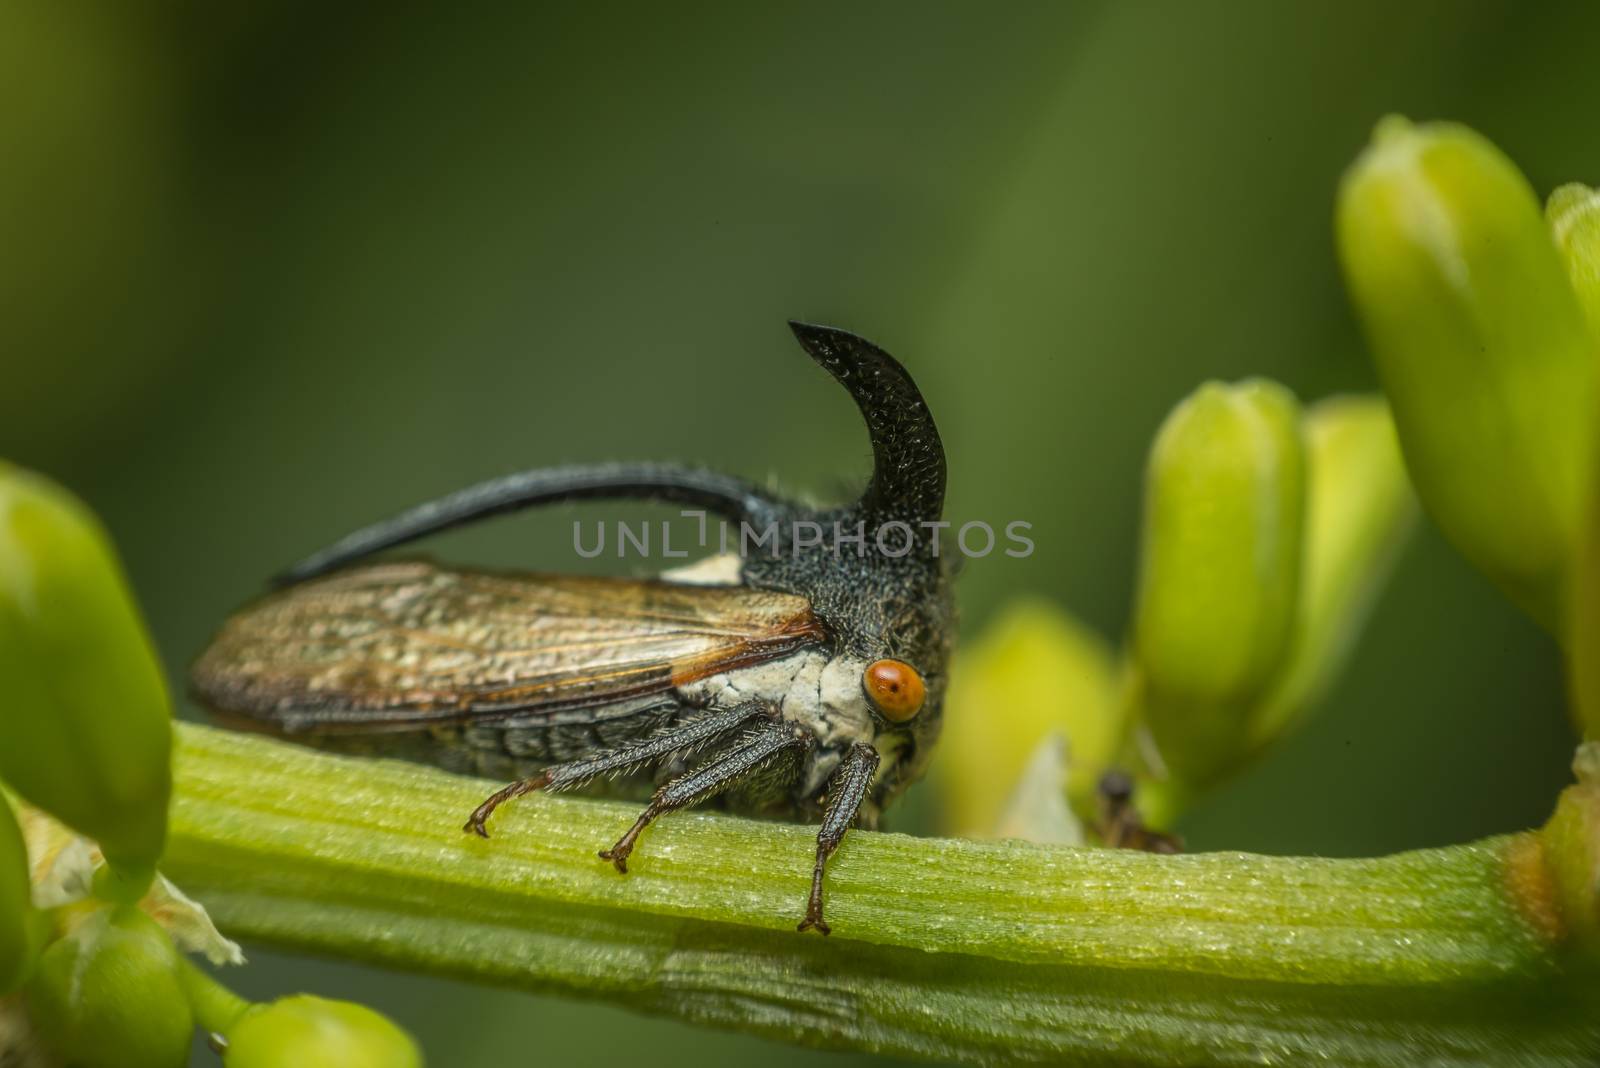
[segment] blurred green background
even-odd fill
[[[1114,636],[1128,619],[1143,452],[1162,414],[1203,378],[1268,374],[1307,398],[1373,386],[1331,254],[1334,183],[1383,112],[1465,120],[1503,146],[1544,194],[1563,179],[1600,180],[1598,4],[1530,8],[1512,3],[617,6],[593,14],[523,5],[88,3],[10,0],[0,14],[0,454],[48,472],[87,497],[113,528],[175,681],[221,619],[277,568],[353,527],[425,498],[504,471],[566,460],[641,457],[692,459],[821,494],[846,493],[866,472],[866,444],[854,410],[787,337],[786,317],[833,322],[878,340],[912,367],[950,450],[950,517],[1034,523],[1035,555],[974,561],[960,584],[969,633],[1013,593],[1042,592]],[[1564,778],[1571,746],[1555,649],[1424,525],[1326,709],[1275,756],[1194,811],[1184,828],[1193,847],[1351,855],[1459,841],[1540,822]],[[437,1064],[816,1063],[826,1056],[588,1006],[256,952],[234,981],[256,996],[302,989],[367,1000],[413,1027]],[[436,541],[438,554],[500,565],[572,566],[570,518],[634,514],[590,509],[507,520]]]

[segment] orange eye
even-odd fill
[[[890,659],[881,659],[868,666],[863,675],[864,690],[871,702],[889,720],[899,723],[905,722],[915,717],[922,707],[926,696],[924,681],[914,668],[903,662]]]

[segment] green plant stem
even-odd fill
[[[197,1024],[203,1031],[226,1035],[251,1006],[250,1002],[234,993],[186,958],[179,977]]]
[[[166,873],[205,904],[226,932],[261,943],[496,984],[600,998],[656,1013],[814,1045],[973,1062],[1034,1061],[1168,1065],[1291,1062],[1314,1057],[1328,1064],[1472,1063],[1513,1054],[1526,1064],[1587,1064],[1600,1043],[1592,989],[1569,977],[1534,834],[1369,860],[1270,858],[1231,853],[1166,856],[855,832],[829,866],[830,939],[796,933],[814,848],[813,830],[706,813],[671,814],[646,834],[625,877],[594,856],[632,822],[637,806],[536,794],[500,810],[488,842],[462,833],[459,825],[489,786],[410,764],[330,756],[254,737],[182,726]]]

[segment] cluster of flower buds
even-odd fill
[[[1207,385],[1177,407],[1159,433],[1148,464],[1140,585],[1133,620],[1131,717],[1151,742],[1146,766],[1182,793],[1206,789],[1237,772],[1300,718],[1330,680],[1410,524],[1413,509],[1392,421],[1381,398],[1336,396],[1302,412],[1288,391],[1269,383],[1247,382],[1235,386]]]
[[[1468,128],[1388,118],[1346,176],[1339,195],[1338,238],[1347,282],[1394,410],[1408,466],[1422,502],[1445,535],[1517,604],[1563,643],[1573,670],[1576,714],[1588,734],[1600,730],[1600,667],[1593,653],[1600,633],[1600,505],[1596,491],[1597,368],[1600,364],[1600,200],[1592,189],[1572,184],[1554,191],[1543,214],[1528,180],[1492,144]]]
[[[1303,409],[1283,386],[1253,379],[1236,385],[1207,383],[1175,408],[1157,434],[1147,467],[1141,570],[1129,647],[1120,661],[1107,642],[1057,609],[1037,601],[1017,606],[963,652],[951,683],[946,744],[936,766],[950,828],[966,835],[1016,831],[1007,806],[1027,793],[1024,771],[1041,769],[1041,747],[1066,742],[1064,777],[1073,812],[1092,824],[1099,816],[1101,774],[1114,768],[1137,772],[1145,819],[1166,823],[1184,799],[1233,775],[1297,722],[1333,678],[1412,523],[1415,508],[1387,405],[1380,397],[1336,396]]]
[[[991,816],[1004,792],[984,779],[1020,775],[1040,738],[1052,733],[1083,740],[1068,759],[1075,807],[1084,814],[1082,787],[1110,762],[1139,771],[1158,822],[1186,797],[1236,772],[1305,713],[1336,668],[1414,512],[1412,490],[1443,533],[1516,604],[1559,639],[1569,653],[1577,717],[1589,736],[1600,736],[1600,442],[1594,439],[1600,408],[1600,193],[1580,185],[1562,186],[1542,211],[1530,184],[1494,145],[1467,128],[1388,118],[1345,176],[1337,199],[1337,243],[1346,281],[1387,396],[1333,398],[1301,412],[1290,394],[1272,383],[1207,384],[1179,405],[1160,430],[1148,461],[1140,582],[1128,654],[1119,673],[1110,654],[1071,626],[1017,616],[967,653],[952,682],[948,731],[995,757],[994,768],[942,767],[958,828]],[[1004,709],[995,703],[1010,678],[1033,679],[1056,679],[1049,691],[1010,694]],[[994,706],[977,730],[965,725],[967,704]]]
[[[107,535],[90,511],[66,490],[39,476],[0,462],[0,673],[8,704],[0,719],[0,961],[0,1010],[25,1012],[32,1049],[0,1048],[0,1062],[41,1056],[83,1068],[175,1068],[188,1063],[197,1025],[216,1036],[229,1068],[299,1068],[421,1065],[415,1043],[389,1021],[362,1006],[302,996],[254,1006],[228,992],[181,953],[173,937],[192,927],[198,907],[177,895],[156,871],[165,843],[171,783],[172,733],[168,692],[155,652]],[[32,829],[53,827],[54,843],[47,848]],[[170,930],[153,918],[180,914],[185,920]],[[69,853],[85,867],[63,879]],[[16,815],[26,810],[30,832],[24,836]]]

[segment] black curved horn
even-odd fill
[[[360,529],[271,579],[274,586],[283,586],[321,575],[373,554],[494,515],[505,514],[538,505],[568,501],[629,498],[697,506],[736,522],[758,521],[782,505],[753,484],[714,472],[653,463],[615,463],[538,469],[490,480],[413,508],[389,520]]]
[[[946,461],[939,434],[920,393],[908,373],[893,357],[863,338],[836,328],[791,321],[789,326],[808,354],[852,394],[867,424],[874,455],[874,473],[856,508],[876,522],[900,520],[912,523],[938,521],[942,513],[946,482]]]
[[[561,501],[628,498],[695,505],[734,521],[764,525],[768,517],[795,508],[750,482],[713,472],[660,463],[585,465],[527,471],[478,484],[353,533],[275,577],[273,585],[286,585],[329,572],[378,552],[487,517]],[[874,452],[874,474],[855,509],[875,525],[896,519],[915,524],[941,517],[946,475],[944,454],[938,433],[914,383],[897,361],[865,339],[835,328],[793,322],[789,324],[805,350],[853,395],[866,421]]]

